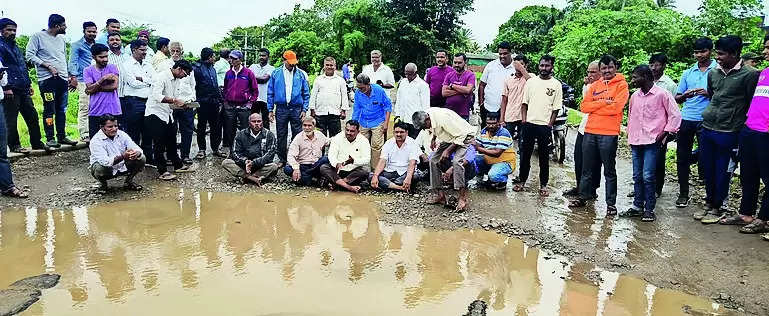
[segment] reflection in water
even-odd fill
[[[641,280],[601,270],[601,283],[597,286],[569,279],[573,268],[569,261],[525,246],[521,241],[484,231],[434,231],[416,227],[387,225],[379,222],[372,202],[345,194],[301,198],[293,196],[235,194],[180,191],[178,198],[131,201],[66,211],[29,209],[0,211],[0,284],[8,284],[20,278],[45,272],[62,274],[60,286],[50,290],[24,315],[260,315],[276,313],[311,315],[459,315],[473,299],[487,301],[490,315],[679,315],[685,305],[702,312],[723,311],[705,299],[654,287]],[[558,225],[575,225],[567,220]]]

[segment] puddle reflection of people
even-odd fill
[[[249,128],[238,131],[235,137],[234,142],[233,149],[229,159],[225,159],[222,163],[222,167],[233,176],[244,181],[249,181],[259,186],[266,179],[275,175],[278,168],[276,164],[272,162],[275,156],[276,142],[274,134],[270,131],[263,128],[263,121],[261,115],[254,113],[249,116]]]
[[[421,171],[415,169],[420,157],[421,151],[416,143],[412,138],[408,136],[409,130],[409,123],[397,122],[393,128],[394,136],[384,144],[379,161],[374,172],[369,175],[370,182],[372,188],[386,190],[395,190],[409,192],[412,187],[412,183],[421,179],[423,175]]]
[[[361,187],[358,184],[366,178],[370,171],[369,165],[371,154],[371,148],[368,141],[364,136],[360,134],[360,124],[355,120],[351,120],[346,123],[344,134],[340,133],[333,137],[330,143],[328,157],[329,163],[325,164],[320,167],[320,171],[324,179],[325,185],[332,189],[338,185],[348,191],[356,193],[360,191]]]

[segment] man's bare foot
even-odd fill
[[[348,190],[351,192],[355,193],[359,193],[359,192],[361,189],[361,187],[359,186],[349,186]]]
[[[261,183],[262,179],[261,177],[250,176],[246,176],[245,178],[253,183],[257,186],[261,186],[262,182]]]
[[[464,199],[460,199],[457,204],[457,205],[455,209],[456,212],[463,212],[467,210],[467,201]]]

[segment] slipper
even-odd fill
[[[617,210],[616,206],[607,206],[606,216],[612,216],[617,215]]]
[[[137,184],[134,182],[127,182],[124,184],[124,188],[131,191],[140,191],[144,188],[141,185]]]
[[[584,207],[587,205],[587,201],[581,199],[577,199],[569,202],[569,207],[572,208],[579,208]]]
[[[767,233],[769,232],[769,224],[767,224],[767,222],[757,219],[751,223],[740,228],[740,233],[748,234]]]
[[[197,155],[194,158],[194,159],[199,160],[201,160],[205,158],[206,157],[206,153],[203,151],[199,151]]]
[[[7,190],[3,192],[2,191],[2,195],[10,197],[19,198],[27,198],[29,197],[27,193],[14,186]]]
[[[166,172],[158,177],[160,178],[158,179],[166,181],[175,180],[176,178],[177,177],[169,172]]]
[[[724,225],[740,225],[742,226],[750,224],[750,222],[746,222],[741,215],[738,214],[736,215],[723,218],[719,221],[719,224]]]
[[[524,186],[520,184],[517,184],[513,186],[512,190],[515,192],[522,192],[524,190]]]
[[[764,240],[769,241],[769,234],[763,234],[762,233],[761,238]]]
[[[549,191],[545,188],[543,188],[539,190],[539,195],[542,197],[548,197],[549,195]]]

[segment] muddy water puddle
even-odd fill
[[[240,194],[179,191],[179,197],[140,200],[65,210],[26,209],[0,211],[0,287],[27,276],[48,272],[62,274],[60,284],[44,292],[40,300],[21,315],[462,315],[471,301],[480,299],[488,303],[487,315],[681,315],[687,312],[726,314],[722,307],[703,298],[655,287],[639,279],[607,271],[593,270],[599,282],[585,281],[583,275],[594,268],[571,264],[568,260],[524,245],[521,241],[482,230],[439,231],[378,222],[376,204],[366,198],[343,194],[309,196]]]

